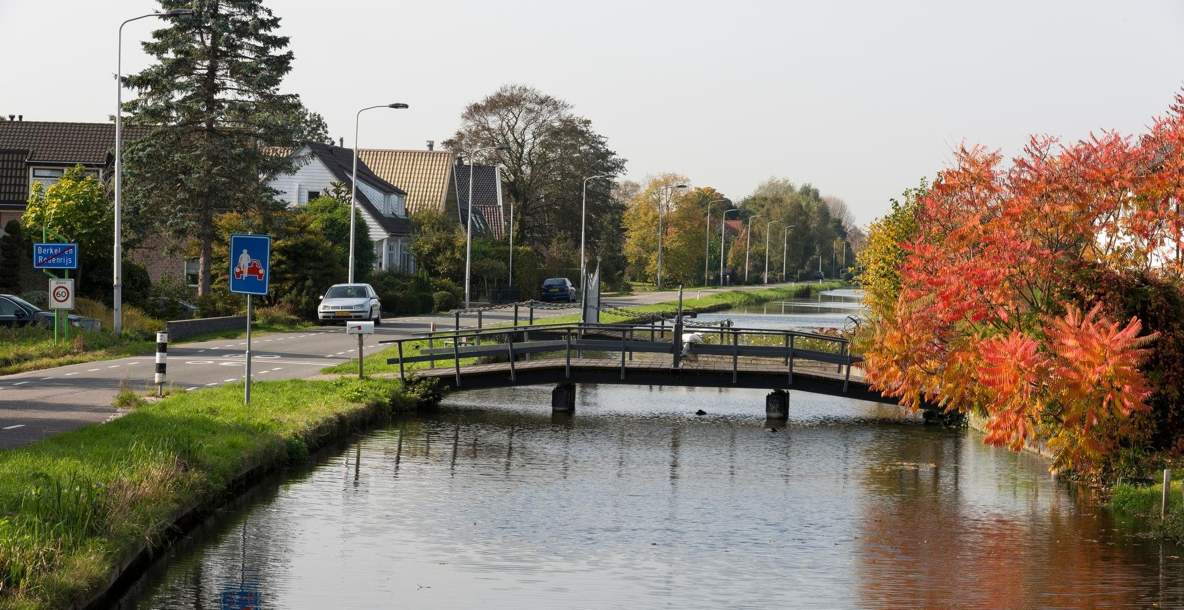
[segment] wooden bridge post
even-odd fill
[[[461,378],[459,356],[459,331],[456,331],[453,336],[455,383],[456,387],[461,387]]]
[[[575,384],[570,382],[564,382],[556,385],[552,392],[552,408],[553,412],[560,412],[569,413],[574,412],[576,393]]]
[[[529,312],[528,325],[533,325],[534,319],[534,303],[532,300],[529,305]]]
[[[849,344],[845,342],[840,344],[840,356],[846,356],[849,352]],[[840,373],[843,372],[843,363],[840,361],[837,367],[836,373]]]
[[[397,344],[399,363],[399,373],[401,382],[405,382],[405,374],[404,367],[403,340],[398,340]],[[359,379],[362,379],[362,361],[360,353],[359,356]]]
[[[626,344],[627,331],[623,329],[621,333],[621,343],[620,366],[620,370],[619,375],[621,380],[625,380],[625,376]]]
[[[733,363],[732,380],[733,384],[737,384],[738,370],[738,331],[732,328],[731,335],[732,333],[733,355]]]
[[[511,383],[516,383],[515,359],[514,346],[513,348],[514,331],[511,331],[508,335],[508,350],[510,374]]]
[[[459,332],[460,328],[460,309],[454,311],[454,330]]]
[[[483,324],[483,310],[478,310],[477,315],[477,329],[481,331]]]
[[[569,328],[565,334],[565,341],[566,345],[565,356],[565,379],[570,379],[571,377],[570,363],[571,357],[571,332]]]
[[[784,420],[788,419],[789,397],[788,393],[780,388],[770,393],[766,396],[766,419],[773,419]]]
[[[794,356],[796,339],[796,335],[790,334],[790,345],[788,359],[788,384],[791,388],[793,386],[794,364]]]

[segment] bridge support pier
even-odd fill
[[[779,389],[769,393],[766,397],[766,418],[772,420],[788,420],[789,398],[788,392]]]
[[[553,413],[559,412],[566,413],[574,413],[575,409],[576,388],[574,383],[570,382],[564,382],[557,385],[552,391],[551,400]]]

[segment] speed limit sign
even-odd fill
[[[74,305],[74,279],[51,279],[49,282],[49,296],[48,300],[50,309],[73,309]]]

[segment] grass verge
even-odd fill
[[[189,511],[212,508],[245,474],[262,473],[308,457],[310,451],[383,414],[413,406],[426,392],[388,380],[289,381],[255,383],[251,406],[243,406],[241,384],[178,394],[140,408],[112,422],[61,434],[23,448],[0,452],[0,609],[78,607],[109,586],[116,574],[145,548],[161,542],[174,522]]]
[[[84,331],[72,327],[70,340],[60,339],[55,345],[52,329],[37,326],[16,328],[0,328],[0,375],[4,375],[94,361],[113,359],[153,353],[155,346],[154,338],[148,339],[133,335],[117,336],[107,331]],[[257,333],[292,331],[316,326],[310,323],[286,324],[268,324],[254,323],[251,329]],[[245,335],[245,329],[241,331],[222,331],[195,336],[178,343],[198,342],[207,340],[236,338]]]
[[[692,312],[715,311],[791,298],[808,298],[822,291],[845,287],[846,283],[838,281],[820,283],[802,283],[779,286],[757,290],[734,290],[712,293],[699,298],[686,298],[688,291],[684,290],[683,311]],[[364,367],[367,374],[376,373],[398,373],[398,364],[387,364],[387,359],[397,356],[394,347],[365,356]],[[628,311],[641,315],[661,313],[673,314],[677,306],[676,300],[646,305],[630,306]],[[326,368],[322,372],[346,374],[357,372],[357,361],[350,361]],[[413,356],[428,347],[426,341],[409,341],[404,344],[404,356]],[[571,324],[579,321],[579,314],[542,319],[541,324]],[[629,317],[606,311],[600,318],[603,323],[612,323],[628,321]],[[405,365],[405,370],[410,371],[429,367],[431,363],[417,362]],[[452,367],[452,358],[442,357],[435,362],[436,367]],[[471,363],[476,359],[468,358],[461,361],[462,366]]]

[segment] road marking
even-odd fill
[[[263,370],[261,371],[260,371],[256,374],[266,374],[272,371],[264,370]]]
[[[116,364],[117,365],[112,365],[108,366],[108,369],[119,368],[120,365]]]
[[[283,367],[274,367],[274,368],[270,370],[274,371],[278,371],[283,369]]]
[[[185,364],[191,365],[212,364],[215,362],[211,360],[194,360],[192,361],[185,361]]]
[[[216,386],[217,384],[217,382],[213,382],[205,384],[208,387]]]
[[[13,425],[2,428],[2,430],[11,430],[23,427],[26,426],[23,424],[15,424],[17,425]]]
[[[44,376],[46,377],[42,377],[41,380],[49,380],[54,378],[51,376]]]
[[[12,385],[17,386],[22,385],[28,383],[28,381],[18,381],[20,382],[16,382]]]
[[[87,373],[88,372],[95,372],[101,370],[100,368],[91,368],[93,369],[88,369]]]
[[[222,346],[224,350],[225,349],[232,348],[236,346],[233,344],[229,344],[227,345]]]
[[[192,387],[188,387],[187,386],[186,391],[192,391],[198,389],[197,385]]]
[[[234,382],[238,379],[236,378],[230,378],[224,380],[224,383],[229,383]]]
[[[67,376],[72,376],[77,375],[80,373],[76,372],[71,372],[64,374]]]
[[[207,349],[202,349],[197,353],[203,353],[207,351]]]
[[[128,366],[132,366],[140,364],[140,362],[132,362],[128,363]]]
[[[335,355],[339,356],[344,354],[347,352],[343,351],[340,351],[342,352],[337,352]]]
[[[325,357],[328,358],[333,358],[334,356],[334,354],[326,354]]]

